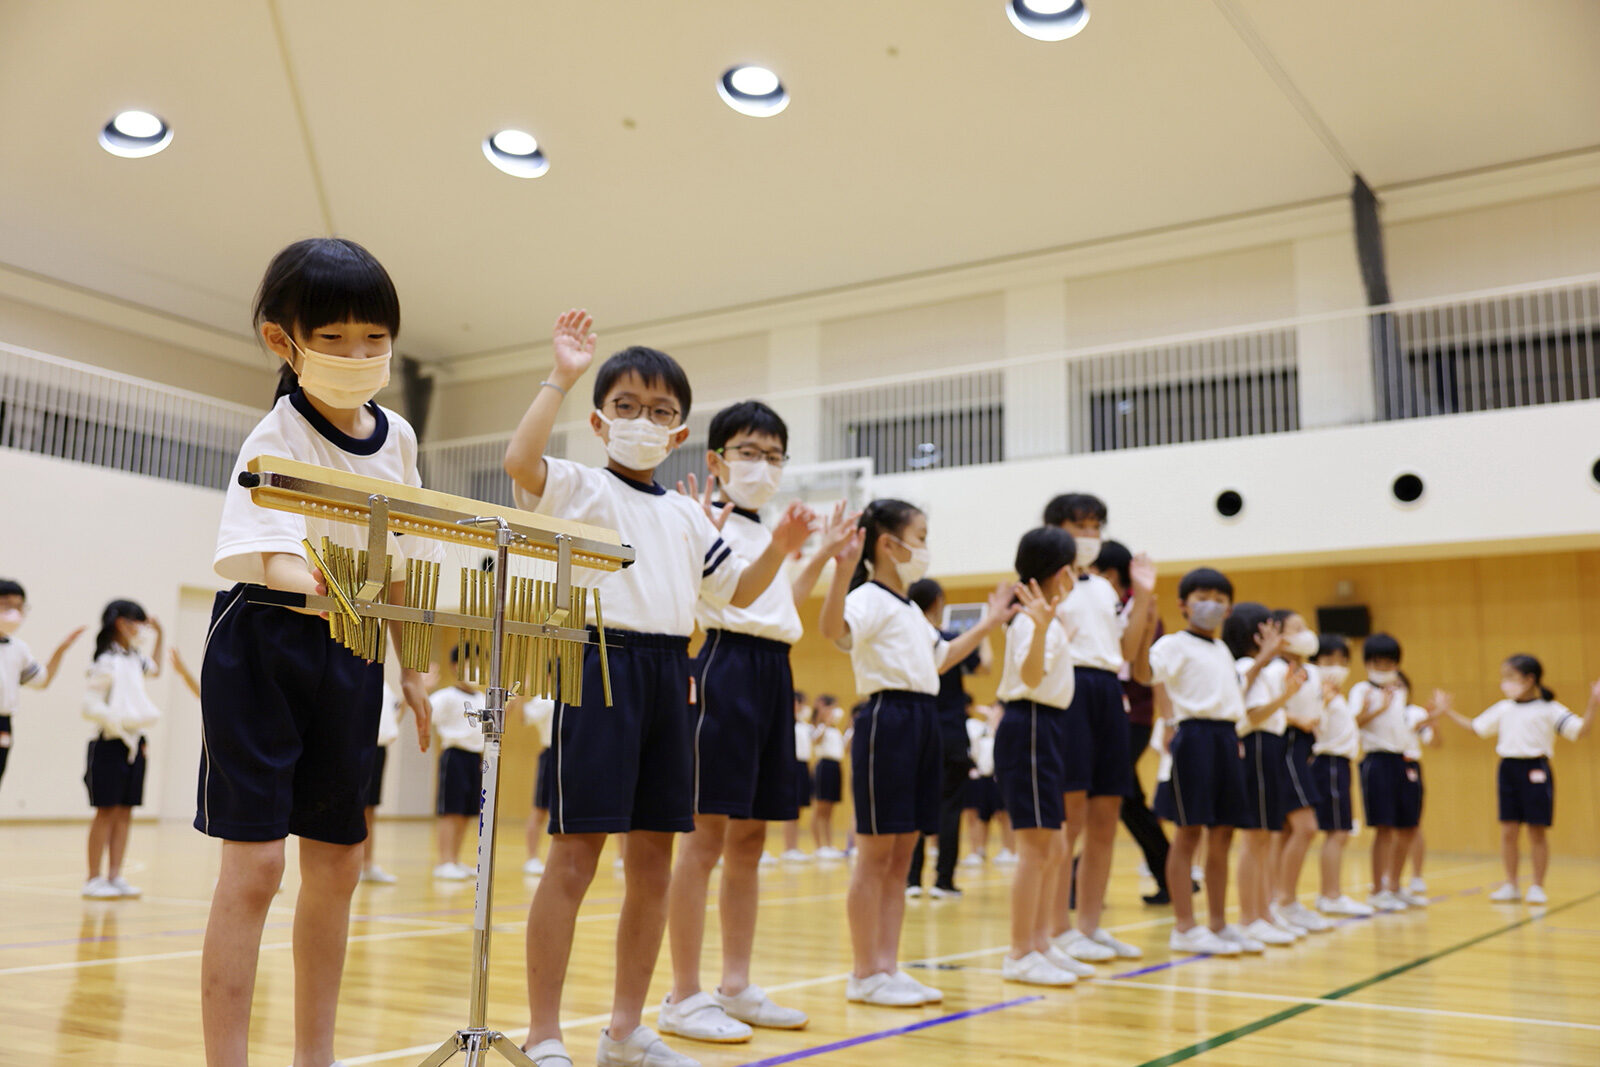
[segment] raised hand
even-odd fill
[[[1282,623],[1275,619],[1269,619],[1260,624],[1257,631],[1258,643],[1258,659],[1265,661],[1276,655],[1281,648],[1283,642]]]
[[[1136,590],[1149,593],[1154,590],[1157,578],[1156,567],[1148,553],[1141,552],[1133,556],[1130,566],[1130,575],[1133,586]]]
[[[1291,697],[1296,694],[1308,679],[1308,673],[1303,666],[1297,666],[1286,675],[1285,684],[1285,694]]]
[[[555,371],[570,381],[574,381],[588,369],[594,358],[597,338],[592,331],[593,321],[591,316],[583,309],[571,309],[558,316],[553,328],[552,337]]]
[[[1036,580],[1031,580],[1024,585],[1016,585],[1016,595],[1021,603],[1021,612],[1027,615],[1037,627],[1047,627],[1052,619],[1061,600],[1060,594],[1049,598],[1045,596]]]
[[[724,527],[735,505],[730,502],[719,506],[714,503],[713,499],[716,477],[708,472],[703,490],[702,490],[695,475],[691,472],[687,477],[687,486],[681,481],[676,484],[677,491],[697,501],[707,517],[719,531]]]
[[[1013,602],[1020,587],[1017,583],[1001,581],[987,597],[984,615],[978,625],[987,629],[1007,623],[1021,608]]]
[[[825,556],[833,556],[842,548],[859,528],[860,511],[846,512],[847,502],[842,500],[837,502],[830,517],[821,530],[818,553]]]
[[[815,524],[816,515],[808,506],[799,501],[794,501],[787,507],[772,531],[772,541],[784,551],[785,555],[793,554],[801,548],[812,532]]]
[[[852,572],[857,565],[863,554],[866,530],[858,526],[851,531],[832,556],[837,566],[841,568],[847,568]]]

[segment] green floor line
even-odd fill
[[[1336,1001],[1389,979],[1529,924],[1600,897],[1600,890],[1547,910],[1539,916],[1531,916],[1397,966],[1319,997],[1318,1001]],[[1182,1062],[1320,1007],[1321,1003],[1306,1003],[1290,1007],[1165,1055],[1144,1062],[1138,1067],[1164,1067]]]

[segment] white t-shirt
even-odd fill
[[[401,699],[386,681],[382,687],[381,710],[376,742],[380,747],[387,747],[397,739],[400,731],[399,712]]]
[[[11,715],[16,713],[20,702],[20,689],[24,686],[42,687],[46,677],[45,669],[33,656],[28,646],[18,638],[0,638],[0,715]]]
[[[524,725],[534,726],[538,729],[541,751],[549,747],[553,740],[553,720],[555,708],[555,701],[546,698],[537,697],[524,700],[522,707]]]
[[[1280,659],[1275,659],[1262,667],[1243,699],[1246,714],[1239,720],[1237,729],[1240,737],[1255,732],[1264,732],[1282,736],[1287,726],[1286,712],[1281,708],[1261,722],[1251,722],[1247,709],[1261,707],[1274,701],[1283,694],[1288,673],[1288,664]],[[1253,657],[1241,657],[1234,662],[1241,687],[1248,671],[1254,661]]]
[[[1429,717],[1428,709],[1413,704],[1406,707],[1405,714],[1409,735],[1408,743],[1403,755],[1408,760],[1420,762],[1423,755],[1423,745],[1431,741],[1433,734],[1432,726],[1425,725]]]
[[[145,677],[156,672],[157,665],[141,653],[113,648],[96,657],[87,674],[84,708],[85,717],[97,725],[101,737],[122,739],[128,746],[130,761],[136,757],[138,740],[159,720],[160,712],[149,699],[144,684]]]
[[[973,776],[981,778],[991,777],[995,774],[994,753],[994,736],[988,726],[987,721],[969,717],[966,722],[966,726],[969,739],[969,753],[975,765]]]
[[[721,629],[768,639],[792,645],[802,637],[803,629],[791,585],[780,577],[774,580],[749,607],[717,606],[702,598],[696,606],[696,617],[702,630]],[[754,561],[770,546],[771,534],[762,523],[758,513],[736,508],[728,517],[722,531],[723,539],[737,557],[749,563]]]
[[[455,748],[480,754],[484,749],[484,740],[481,725],[467,718],[464,712],[468,702],[481,711],[485,699],[483,694],[470,692],[453,686],[435,691],[429,698],[432,711],[432,724],[443,748]]]
[[[814,734],[812,725],[796,719],[795,724],[796,756],[798,762],[808,763],[812,760]]]
[[[1075,665],[1118,672],[1123,665],[1121,641],[1128,621],[1121,611],[1120,599],[1109,581],[1099,575],[1087,574],[1079,577],[1057,610],[1059,618],[1074,631],[1070,644],[1071,655]]]
[[[1050,619],[1045,637],[1044,675],[1039,685],[1031,688],[1022,682],[1021,670],[1031,647],[1037,627],[1032,617],[1020,612],[1006,628],[1004,660],[997,696],[1001,701],[1030,700],[1053,707],[1064,708],[1071,703],[1075,688],[1075,677],[1067,632],[1057,617]]]
[[[632,566],[608,575],[598,584],[603,594],[604,619],[608,628],[687,637],[694,631],[696,603],[701,597],[714,605],[725,607],[734,594],[747,563],[735,553],[695,500],[654,483],[645,484],[626,479],[606,468],[593,467],[546,456],[547,475],[544,496],[535,498],[519,485],[514,488],[515,503],[522,508],[617,530],[638,555]]]
[[[1400,687],[1392,693],[1385,708],[1360,728],[1360,741],[1362,752],[1369,754],[1378,752],[1404,754],[1412,741],[1412,731],[1406,715],[1406,709],[1409,704],[1409,692]],[[1369,695],[1379,689],[1364,679],[1353,686],[1347,698],[1353,716],[1360,716],[1366,709]]]
[[[1535,758],[1552,756],[1557,734],[1575,742],[1582,727],[1582,719],[1559,702],[1537,699],[1524,702],[1502,700],[1491,706],[1473,720],[1473,729],[1481,737],[1498,736],[1496,751],[1501,758]]]
[[[1192,719],[1210,719],[1237,723],[1244,715],[1244,706],[1234,659],[1221,640],[1203,638],[1187,630],[1160,637],[1150,648],[1151,683],[1164,686],[1176,722]]]
[[[237,479],[248,461],[260,455],[274,455],[412,486],[420,486],[415,432],[402,416],[372,403],[367,407],[377,421],[373,435],[364,441],[348,437],[325,419],[300,392],[280,398],[245,441],[227,486],[214,563],[217,574],[232,581],[259,584],[264,581],[261,553],[284,553],[306,558],[301,538],[309,539],[320,553],[323,536],[342,546],[366,549],[366,527],[257,506]],[[406,557],[442,562],[445,550],[440,542],[408,535],[390,539],[395,565],[402,575]]]
[[[876,582],[868,582],[851,591],[845,599],[844,614],[849,631],[847,642],[841,642],[850,652],[857,694],[864,697],[883,690],[900,690],[936,695],[940,686],[938,667],[945,655],[947,643],[915,604]]]
[[[843,732],[834,726],[825,726],[821,730],[817,745],[816,753],[819,759],[827,759],[839,761],[844,760],[845,749]]]
[[[1287,702],[1284,709],[1287,726],[1293,726],[1295,718],[1312,722],[1309,732],[1314,734],[1319,727],[1324,707],[1322,697],[1322,677],[1319,669],[1315,664],[1303,663],[1298,666],[1305,671],[1305,680],[1299,689]]]
[[[1353,761],[1360,758],[1360,731],[1349,703],[1343,695],[1336,693],[1332,700],[1324,706],[1320,724],[1313,747],[1314,754],[1322,755],[1341,756]]]

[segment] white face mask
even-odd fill
[[[1318,667],[1324,679],[1330,682],[1337,688],[1342,686],[1347,679],[1349,670],[1348,666],[1335,664]]]
[[[659,426],[643,415],[637,418],[612,420],[597,410],[596,415],[610,428],[605,446],[608,456],[619,465],[630,470],[644,472],[652,471],[662,463],[671,450],[670,446],[674,435],[684,428],[669,429]]]
[[[927,547],[913,547],[898,538],[894,539],[910,552],[910,559],[896,562],[897,575],[903,584],[908,587],[925,576],[929,568],[931,555]]]
[[[1394,669],[1385,670],[1369,669],[1367,673],[1367,680],[1374,685],[1381,686],[1389,685],[1398,681],[1398,670]]]
[[[291,339],[291,344],[301,356],[301,365],[296,369],[302,391],[333,408],[344,410],[358,409],[373,399],[389,382],[392,350],[379,356],[363,358],[349,358],[334,356],[303,348]]]
[[[1308,630],[1302,630],[1284,637],[1284,648],[1292,654],[1305,658],[1310,658],[1316,655],[1319,647],[1319,641],[1316,634]]]
[[[733,503],[748,510],[758,510],[770,500],[778,490],[782,475],[782,468],[761,460],[727,460],[728,476],[723,482],[724,492]]]
[[[1102,542],[1099,537],[1080,537],[1074,536],[1076,546],[1075,565],[1081,568],[1089,566],[1097,560],[1101,550]]]
[[[9,637],[19,629],[24,617],[21,609],[10,608],[0,611],[0,636]]]
[[[1230,605],[1222,601],[1206,599],[1190,601],[1188,605],[1188,618],[1191,626],[1199,630],[1210,632],[1215,631],[1225,620],[1230,610]]]
[[[1503,680],[1501,683],[1501,689],[1506,698],[1515,701],[1521,700],[1526,694],[1527,685],[1510,680]]]

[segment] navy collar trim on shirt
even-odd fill
[[[910,604],[911,602],[908,598],[896,592],[881,582],[874,579],[869,584],[876,586],[903,603]]]
[[[312,404],[301,390],[289,394],[289,400],[294,407],[320,435],[339,448],[352,454],[364,456],[374,455],[381,450],[386,442],[389,426],[386,415],[375,401],[369,401],[365,406],[374,416],[375,428],[372,434],[364,439],[354,438],[337,428],[320,412]]]
[[[748,509],[736,505],[732,507],[732,513],[753,522],[760,524],[762,520],[759,512]]]
[[[666,489],[655,481],[645,482],[630,478],[607,466],[606,470],[615,477],[629,487],[637,491],[658,496],[666,494]]]

